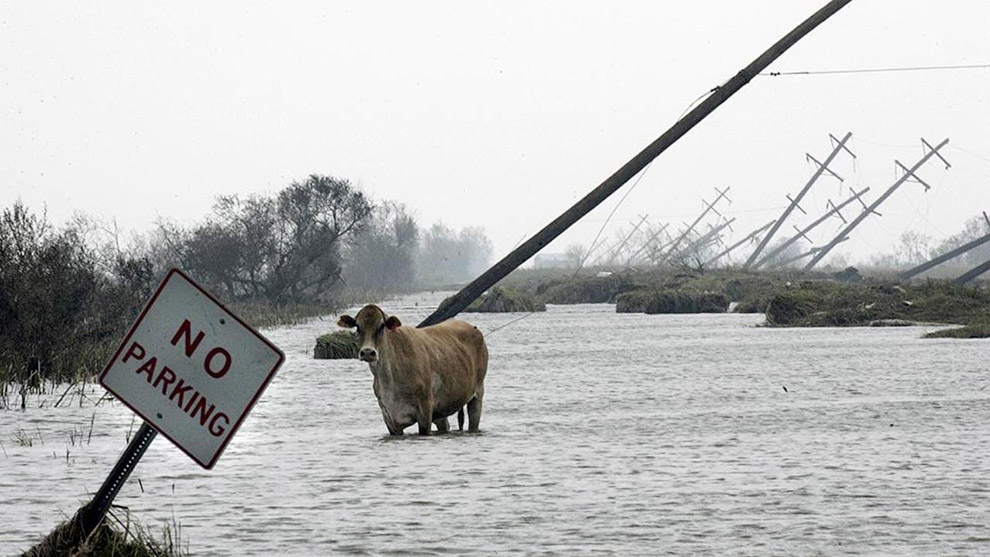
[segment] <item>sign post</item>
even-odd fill
[[[277,347],[232,313],[180,270],[171,269],[156,290],[100,376],[100,384],[144,419],[144,423],[93,500],[82,510],[81,523],[87,534],[99,524],[116,495],[156,435],[160,432],[205,469],[212,468],[285,359]]]

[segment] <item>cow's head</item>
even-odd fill
[[[384,311],[376,305],[370,304],[360,310],[355,318],[345,314],[338,319],[338,327],[355,329],[355,337],[359,350],[359,359],[371,363],[377,362],[379,355],[380,348],[384,342],[387,331],[393,331],[402,325],[400,321],[396,316],[386,317]]]

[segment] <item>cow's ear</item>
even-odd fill
[[[401,326],[401,321],[394,315],[387,318],[385,322],[385,326],[387,327],[389,331],[393,331]]]
[[[339,327],[346,328],[356,328],[357,324],[354,318],[348,315],[342,315],[339,319],[337,323]]]

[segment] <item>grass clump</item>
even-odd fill
[[[616,302],[616,313],[670,314],[697,313],[723,313],[727,311],[730,302],[728,296],[722,293],[652,290],[654,291],[641,290],[618,295]]]
[[[539,312],[546,311],[546,304],[533,296],[515,289],[499,287],[494,287],[467,307],[463,312],[501,313],[512,312]]]
[[[352,332],[345,330],[340,330],[317,337],[316,345],[314,349],[314,359],[356,359],[358,356],[358,347]]]
[[[927,333],[923,338],[950,338],[963,339],[990,338],[990,315],[984,315],[961,327],[949,328]]]
[[[982,289],[935,281],[916,286],[866,281],[862,284],[849,284],[826,281],[805,281],[773,296],[765,309],[768,324],[772,326],[863,326],[878,322],[902,320],[917,323],[944,323],[967,324],[990,311],[990,293]]]
[[[178,525],[165,524],[160,539],[153,535],[147,527],[130,521],[129,512],[122,521],[112,510],[98,528],[85,538],[77,516],[59,525],[35,546],[23,553],[21,557],[49,557],[62,556],[85,557],[181,557],[189,553],[181,547],[181,532]]]
[[[614,274],[607,276],[584,276],[553,280],[539,285],[535,293],[548,304],[612,303],[619,294],[636,289],[636,284],[627,276]]]

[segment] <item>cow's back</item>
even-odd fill
[[[405,331],[416,357],[417,373],[422,373],[432,385],[437,414],[450,415],[466,404],[483,385],[488,363],[488,353],[483,333],[471,324],[457,320],[449,320],[433,326]]]

